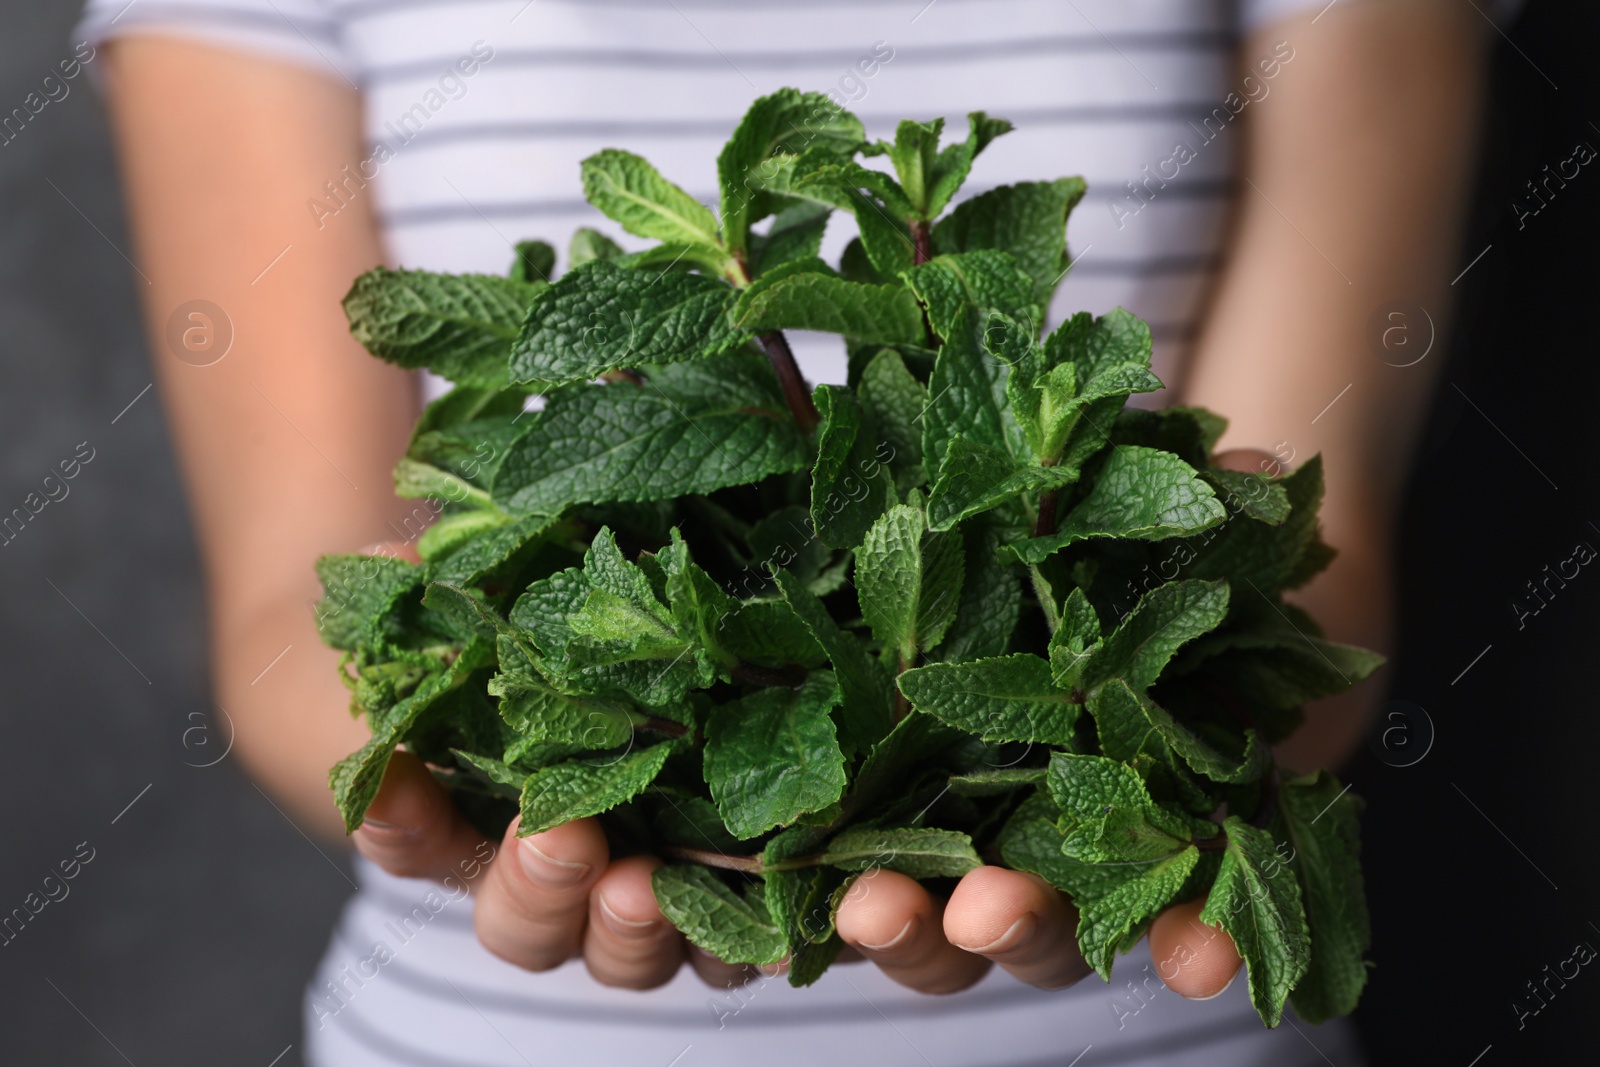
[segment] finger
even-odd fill
[[[1212,466],[1222,469],[1252,473],[1259,473],[1267,477],[1275,477],[1284,472],[1286,468],[1276,457],[1262,450],[1253,448],[1243,448],[1226,450],[1215,454],[1211,459]]]
[[[761,976],[760,970],[753,965],[727,963],[705,950],[692,944],[687,944],[686,955],[690,964],[699,977],[707,984],[717,989],[730,990],[741,986]]]
[[[656,987],[670,980],[684,961],[684,940],[677,930],[668,922],[658,906],[651,883],[651,873],[663,863],[653,856],[633,856],[611,863],[600,876],[589,893],[588,919],[583,944],[583,955],[590,974],[603,985],[643,990]]]
[[[1242,961],[1231,938],[1220,928],[1200,923],[1198,916],[1204,905],[1203,899],[1169,907],[1152,922],[1148,937],[1152,960],[1158,975],[1167,986],[1187,998],[1204,1000],[1219,995],[1230,986],[1240,971]]]
[[[391,757],[378,792],[361,825],[352,836],[358,852],[394,876],[438,879],[462,875],[488,849],[488,841],[472,828],[422,761],[412,753],[397,750]]]
[[[925,993],[949,993],[965,989],[980,979],[988,971],[990,961],[957,948],[946,939],[941,921],[940,907],[917,881],[896,872],[879,869],[866,873],[856,880],[839,908],[836,927],[841,938],[875,963],[894,981]]]
[[[1075,934],[1078,914],[1064,896],[1038,876],[986,865],[969,872],[958,885],[946,907],[943,918],[944,934],[953,945],[992,961],[1024,982],[1046,989],[1062,988],[1084,978],[1091,970],[1078,951]]]
[[[587,923],[590,891],[606,867],[609,852],[604,833],[594,819],[580,819],[525,838],[516,837],[519,824],[516,820],[507,829],[499,856],[487,871],[473,915],[479,940],[493,953],[514,964],[535,971],[551,970],[579,952]]]

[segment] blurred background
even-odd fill
[[[29,519],[0,528],[0,718],[7,771],[0,779],[0,1011],[4,1064],[298,1064],[299,996],[350,884],[343,856],[319,851],[234,766],[226,714],[209,702],[196,554],[145,354],[114,171],[98,97],[81,77],[0,151],[0,517],[22,507]],[[1584,145],[1600,150],[1600,10],[1569,0],[1532,0],[1496,46],[1481,155],[1469,228],[1456,324],[1426,358],[1448,360],[1414,469],[1402,545],[1402,652],[1389,703],[1348,779],[1369,804],[1363,832],[1375,927],[1374,974],[1359,1018],[1374,1065],[1592,1062],[1600,1021],[1600,810],[1594,765],[1600,730],[1588,659],[1600,635],[1600,572],[1581,563],[1600,549],[1600,481],[1591,437],[1600,373],[1591,309],[1600,293],[1600,169],[1592,167],[1534,200],[1528,187]],[[64,57],[79,4],[0,2],[0,102],[8,113]]]

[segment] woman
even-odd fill
[[[830,92],[883,137],[896,119],[990,111],[1019,125],[980,159],[975,187],[1084,173],[1091,189],[1068,230],[1077,257],[1054,314],[1124,305],[1154,324],[1159,371],[1189,400],[1230,414],[1229,446],[1272,450],[1282,462],[1326,452],[1330,476],[1324,535],[1342,554],[1302,598],[1336,639],[1384,648],[1388,631],[1387,539],[1408,447],[1434,364],[1397,368],[1377,358],[1365,340],[1372,315],[1401,297],[1442,316],[1458,265],[1452,237],[1462,201],[1459,160],[1470,157],[1482,17],[1447,0],[1257,0],[1253,2],[973,0],[791,4],[727,0],[540,0],[450,4],[425,0],[189,0],[159,4],[93,0],[82,32],[101,47],[152,334],[159,350],[197,323],[217,360],[158,352],[156,362],[204,549],[220,701],[236,719],[240,758],[310,829],[337,834],[325,768],[363,741],[308,612],[316,556],[411,536],[388,479],[417,409],[416,382],[365,354],[348,336],[338,301],[355,275],[380,262],[449,271],[504,271],[516,239],[540,236],[561,247],[575,226],[599,222],[578,200],[577,160],[608,144],[638,150],[691,192],[710,195],[714,153],[750,99],[786,84]],[[609,862],[603,834],[587,819],[523,840],[478,838],[415,759],[397,756],[356,843],[362,884],[308,993],[308,1055],[317,1064],[811,1062],[826,1057],[927,1064],[1356,1062],[1358,1054],[1344,1025],[1264,1031],[1249,1005],[1228,937],[1195,921],[1199,902],[1170,909],[1105,988],[1082,978],[1070,903],[1031,875],[981,867],[944,903],[893,871],[870,874],[838,915],[841,936],[874,967],[840,967],[803,992],[688,950],[653,904],[647,856]],[[1318,708],[1278,759],[1302,768],[1336,764],[1361,735],[1368,690]],[[838,353],[803,351],[813,378],[841,377]]]

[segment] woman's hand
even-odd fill
[[[404,751],[394,753],[364,824],[352,835],[358,852],[395,876],[440,879],[476,872],[468,881],[475,898],[475,928],[480,941],[497,956],[531,971],[547,971],[580,954],[594,979],[609,986],[648,990],[667,982],[687,959],[708,983],[720,987],[746,980],[754,973],[747,967],[725,964],[690,948],[656,905],[650,875],[662,862],[650,856],[632,856],[612,861],[604,834],[595,819],[582,819],[521,839],[514,820],[485,865],[489,842],[469,824],[419,758]]]
[[[1035,875],[987,865],[967,873],[947,902],[936,901],[920,883],[902,874],[880,869],[862,876],[842,901],[837,920],[840,936],[902,985],[927,993],[952,993],[974,984],[996,963],[1023,982],[1047,989],[1066,987],[1091,974],[1076,945],[1077,911],[1065,896]],[[1187,998],[1206,999],[1221,993],[1236,976],[1242,961],[1226,932],[1197,922],[1202,900],[1170,907],[1154,920],[1148,938],[1157,973],[1167,986]]]

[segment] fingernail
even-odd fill
[[[1017,919],[1002,935],[990,943],[980,947],[961,946],[967,951],[980,955],[999,954],[1010,951],[1032,936],[1037,926],[1037,918],[1030,912]]]
[[[399,828],[394,824],[369,818],[364,818],[361,824],[361,828],[375,830],[381,832],[393,832]]]
[[[1214,993],[1206,996],[1194,996],[1185,998],[1194,1001],[1208,1001],[1219,997],[1231,987],[1245,969],[1242,965],[1240,968],[1236,970],[1225,985]]]
[[[613,910],[602,895],[597,895],[597,903],[603,919],[614,932],[624,937],[639,938],[659,928],[660,920],[649,919],[643,920],[632,920],[624,919]]]
[[[859,946],[874,951],[882,951],[894,948],[902,942],[906,940],[918,923],[919,917],[913,916],[895,936],[889,940],[880,944],[871,944],[864,942],[858,942]]]
[[[537,883],[552,888],[569,888],[581,882],[590,872],[590,864],[559,860],[542,853],[530,839],[523,839],[519,850],[522,867],[529,877]]]

